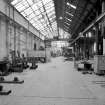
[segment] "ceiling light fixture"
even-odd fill
[[[71,16],[75,16],[74,15],[68,12],[65,13],[69,15]]]
[[[65,26],[64,30],[65,29],[68,30],[70,28]]]
[[[65,24],[70,25],[69,23],[65,22],[64,21]]]
[[[59,17],[60,20],[64,19],[62,18],[64,17]]]
[[[65,30],[68,30],[69,28],[64,27]]]
[[[67,5],[75,9],[76,9],[76,6],[73,5],[68,2],[67,1]]]
[[[66,19],[71,22],[72,20],[65,17],[65,19]]]
[[[64,29],[67,33],[69,30],[65,29]]]
[[[64,26],[69,28],[69,26],[65,25]]]

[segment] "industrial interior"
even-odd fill
[[[0,105],[105,105],[105,0],[0,0]]]

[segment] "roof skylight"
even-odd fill
[[[57,33],[55,33],[57,29],[57,24],[56,20],[55,9],[53,0],[14,0],[11,3],[27,20],[38,30],[43,34],[46,36],[53,37],[53,36],[57,36]]]

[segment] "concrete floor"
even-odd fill
[[[80,72],[76,71],[73,67],[73,62],[69,61],[64,62],[64,58],[63,57],[59,57],[57,58],[53,58],[51,62],[49,63],[43,64],[39,64],[39,68],[35,71],[31,71],[27,70],[20,74],[17,73],[9,75],[9,76],[5,78],[10,79],[11,79],[15,76],[17,76],[21,79],[24,79],[25,83],[23,84],[12,84],[6,85],[8,84],[4,84],[2,85],[6,88],[4,89],[12,89],[12,93],[8,96],[0,96],[0,105],[105,105],[105,82],[103,84],[102,82],[97,84],[94,82],[92,81],[105,81],[105,78],[105,77],[97,76],[94,74],[88,74],[84,75]]]

